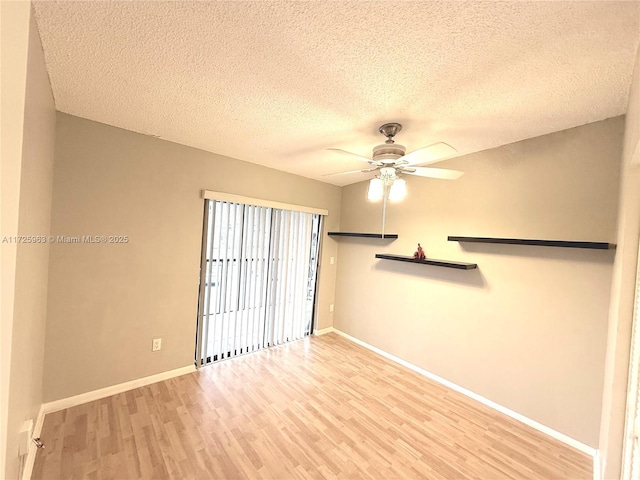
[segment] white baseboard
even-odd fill
[[[171,378],[194,372],[195,370],[195,365],[192,365],[180,368],[145,377],[126,382],[81,394],[47,403],[43,404],[44,413],[47,414],[93,401],[124,392],[143,386],[155,383]]]
[[[314,335],[318,336],[333,332],[334,331],[335,331],[333,327],[326,327],[328,328],[319,329],[315,329],[313,333]]]
[[[595,457],[597,450],[585,444],[566,435],[505,407],[469,390],[430,372],[425,370],[354,337],[336,329],[332,329],[335,333],[351,341],[414,371],[451,389],[475,400],[489,407],[502,413],[558,440],[590,456]]]

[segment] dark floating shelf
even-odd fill
[[[356,237],[366,238],[387,239],[397,239],[399,234],[383,234],[367,233],[345,232],[328,232],[328,236],[333,236]]]
[[[477,268],[477,264],[435,259],[416,259],[411,256],[406,256],[383,254],[376,254],[375,257],[381,259],[428,265],[459,269],[468,270]]]
[[[448,240],[451,241],[477,243],[507,244],[516,245],[540,246],[555,247],[593,249],[606,250],[611,249],[615,249],[617,245],[604,242],[571,241],[553,240],[520,239],[510,238],[476,237],[454,236],[448,236]]]

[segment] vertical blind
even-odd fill
[[[198,318],[198,333],[196,341],[196,364],[202,365],[304,337],[311,332],[315,298],[321,219],[321,215],[288,210],[207,199],[205,205]]]

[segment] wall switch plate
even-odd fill
[[[160,338],[155,338],[157,339],[153,339],[152,346],[152,351],[157,351],[161,350],[162,339]]]
[[[330,259],[330,264],[334,264],[335,262],[335,257],[331,256]]]
[[[335,312],[334,311],[334,304],[330,304],[329,307],[330,314],[331,313]]]

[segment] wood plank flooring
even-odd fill
[[[306,339],[202,368],[197,372],[47,415],[41,436],[47,447],[37,453],[33,479],[83,478],[90,479],[304,479],[308,478],[441,479],[592,479],[592,458],[334,334]]]

